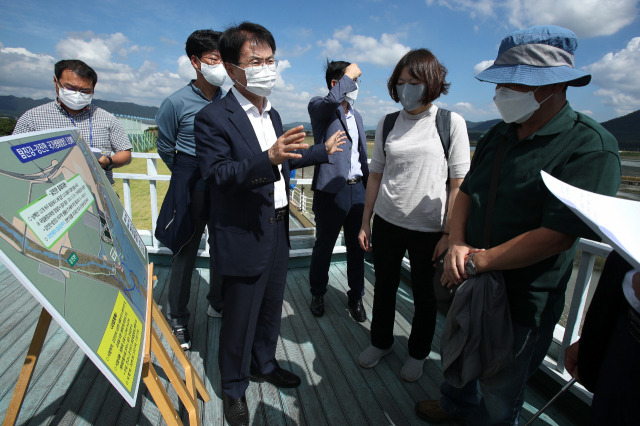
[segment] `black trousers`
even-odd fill
[[[593,425],[631,425],[640,423],[640,342],[633,337],[629,330],[629,321],[627,309],[618,316],[618,320],[608,345],[597,382],[592,403],[591,420]],[[607,283],[613,285],[621,285],[618,283]]]
[[[430,351],[435,328],[437,310],[432,281],[435,269],[431,260],[436,244],[442,236],[441,232],[431,233],[411,230],[394,225],[375,214],[372,231],[372,239],[375,275],[374,301],[371,326],[371,340],[373,346],[383,349],[389,348],[394,342],[393,330],[395,321],[396,294],[399,286],[402,260],[406,251],[408,251],[411,268],[411,279],[414,302],[414,313],[408,347],[410,356],[417,359],[426,358]]]
[[[341,228],[344,228],[344,236],[347,255],[347,276],[349,289],[347,293],[349,300],[356,301],[360,300],[364,293],[364,251],[359,247],[358,236],[361,226],[364,207],[365,189],[362,181],[352,185],[346,185],[336,194],[320,191],[314,191],[313,209],[316,223],[316,237],[312,253],[309,275],[310,291],[313,296],[323,296],[327,290],[331,257]]]
[[[248,387],[251,373],[269,374],[279,366],[275,358],[277,341],[280,330],[282,309],[288,265],[289,253],[285,218],[276,222],[277,229],[266,270],[256,277],[244,277],[222,276],[222,292],[224,311],[219,339],[219,364],[223,392],[233,399],[242,397]]]

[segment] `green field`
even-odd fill
[[[130,186],[132,205],[132,219],[137,229],[142,230],[151,230],[151,207],[149,182],[141,180],[130,180]],[[124,173],[147,174],[147,159],[133,159],[131,163],[124,167],[113,170],[118,173]],[[163,201],[169,186],[169,182],[157,182],[158,204],[158,212]],[[115,179],[114,189],[122,201],[124,201],[122,179]],[[162,160],[158,160],[158,174],[169,175],[170,173],[168,169]]]
[[[149,184],[147,181],[131,181],[132,213],[134,224],[138,229],[151,230],[151,210]],[[131,164],[125,167],[115,170],[119,173],[128,173],[145,174],[147,170],[146,159],[133,159]],[[158,202],[158,212],[168,189],[168,182],[157,182]],[[297,170],[296,178],[312,179],[313,175],[313,166]],[[622,159],[636,160],[640,158],[640,152],[629,152],[625,151],[620,154]],[[116,183],[114,187],[121,199],[124,200],[123,193],[123,184],[121,179],[116,179]],[[170,174],[169,170],[161,160],[158,160],[158,174]],[[368,153],[368,157],[371,158],[373,147],[373,140],[367,140]],[[310,185],[304,185],[304,191],[308,196],[312,196]],[[313,143],[313,137],[306,137],[305,142],[312,146]],[[625,169],[626,174],[634,174]]]

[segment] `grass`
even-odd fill
[[[151,215],[150,182],[141,180],[130,180],[130,188],[132,204],[132,219],[135,225],[138,230],[152,230]],[[130,164],[124,167],[114,170],[118,173],[147,174],[147,159],[134,159]],[[157,182],[158,210],[159,211],[169,186],[169,182]],[[122,201],[124,200],[122,179],[115,179],[114,189]],[[158,160],[158,174],[169,175],[170,173],[168,169],[162,160]]]
[[[620,151],[620,156],[622,160],[639,160],[640,158],[640,152],[628,151]]]

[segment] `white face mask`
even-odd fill
[[[226,71],[224,68],[223,64],[210,65],[203,62],[199,60],[201,65],[201,69],[199,71],[196,67],[196,71],[201,73],[207,82],[211,85],[219,87],[223,84],[226,79],[227,75]]]
[[[72,110],[80,110],[84,108],[91,103],[93,95],[91,94],[86,94],[67,89],[58,85],[58,99],[65,105]]]
[[[237,81],[236,82],[255,95],[262,97],[266,97],[270,95],[277,78],[276,69],[276,65],[249,67],[243,69],[246,77],[247,85],[245,86]],[[242,69],[239,67],[234,64],[236,68]]]
[[[414,85],[406,83],[401,85],[396,85],[397,94],[401,104],[405,110],[410,111],[414,110],[418,108],[423,105],[421,99],[423,98],[426,88],[426,84]]]
[[[359,87],[356,83],[356,89],[350,92],[348,92],[345,94],[345,98],[350,105],[353,105],[358,95]]]
[[[539,88],[533,91],[525,92],[520,92],[504,87],[500,87],[495,91],[494,101],[505,123],[522,123],[529,119],[540,106],[544,102],[552,96],[551,95],[538,104],[534,94]]]

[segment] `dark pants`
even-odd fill
[[[537,371],[547,353],[553,337],[554,324],[544,326],[539,328],[525,326],[513,322],[514,341],[513,346],[514,360],[493,376],[486,379],[471,381],[461,388],[457,388],[445,381],[441,386],[440,406],[447,413],[458,417],[465,418],[467,425],[517,425],[520,412],[523,404],[526,385],[531,376]]]
[[[350,300],[355,301],[360,300],[364,293],[364,252],[360,247],[358,241],[358,234],[361,226],[364,207],[365,189],[362,181],[352,185],[346,185],[336,194],[320,191],[314,191],[313,209],[316,223],[316,237],[312,253],[309,275],[309,279],[312,295],[321,296],[325,294],[327,289],[331,256],[341,228],[344,228],[344,236],[347,253],[347,274],[349,290],[347,294]]]
[[[372,231],[372,240],[375,274],[374,300],[371,327],[371,337],[372,345],[381,349],[389,348],[394,342],[393,332],[395,317],[396,295],[400,280],[402,259],[408,250],[411,269],[411,278],[414,303],[414,315],[408,343],[409,355],[417,359],[426,358],[430,352],[436,321],[436,304],[432,281],[435,269],[431,260],[436,244],[442,236],[441,232],[432,233],[409,230],[392,224],[375,214]]]
[[[626,309],[619,317],[604,358],[596,386],[592,406],[591,417],[593,425],[631,425],[640,423],[640,342],[634,339],[629,332],[629,319]]]
[[[243,396],[248,386],[251,372],[268,374],[278,367],[275,357],[277,340],[280,330],[282,306],[288,265],[289,251],[286,230],[287,217],[279,221],[275,240],[270,252],[270,258],[264,271],[258,277],[242,277],[222,276],[222,292],[224,304],[224,312],[219,340],[219,364],[223,392],[233,399]]]
[[[172,267],[169,282],[169,287],[167,299],[167,316],[169,324],[174,327],[178,326],[187,327],[189,322],[190,314],[187,306],[189,301],[192,275],[201,241],[207,221],[206,182],[198,178],[190,192],[189,210],[194,228],[193,234],[189,240],[172,259]],[[200,174],[196,157],[178,153],[175,160],[174,172],[187,175],[194,173]],[[208,298],[211,304],[218,310],[222,309],[221,293],[219,279],[215,279],[216,275],[215,270],[211,270],[210,287]]]

